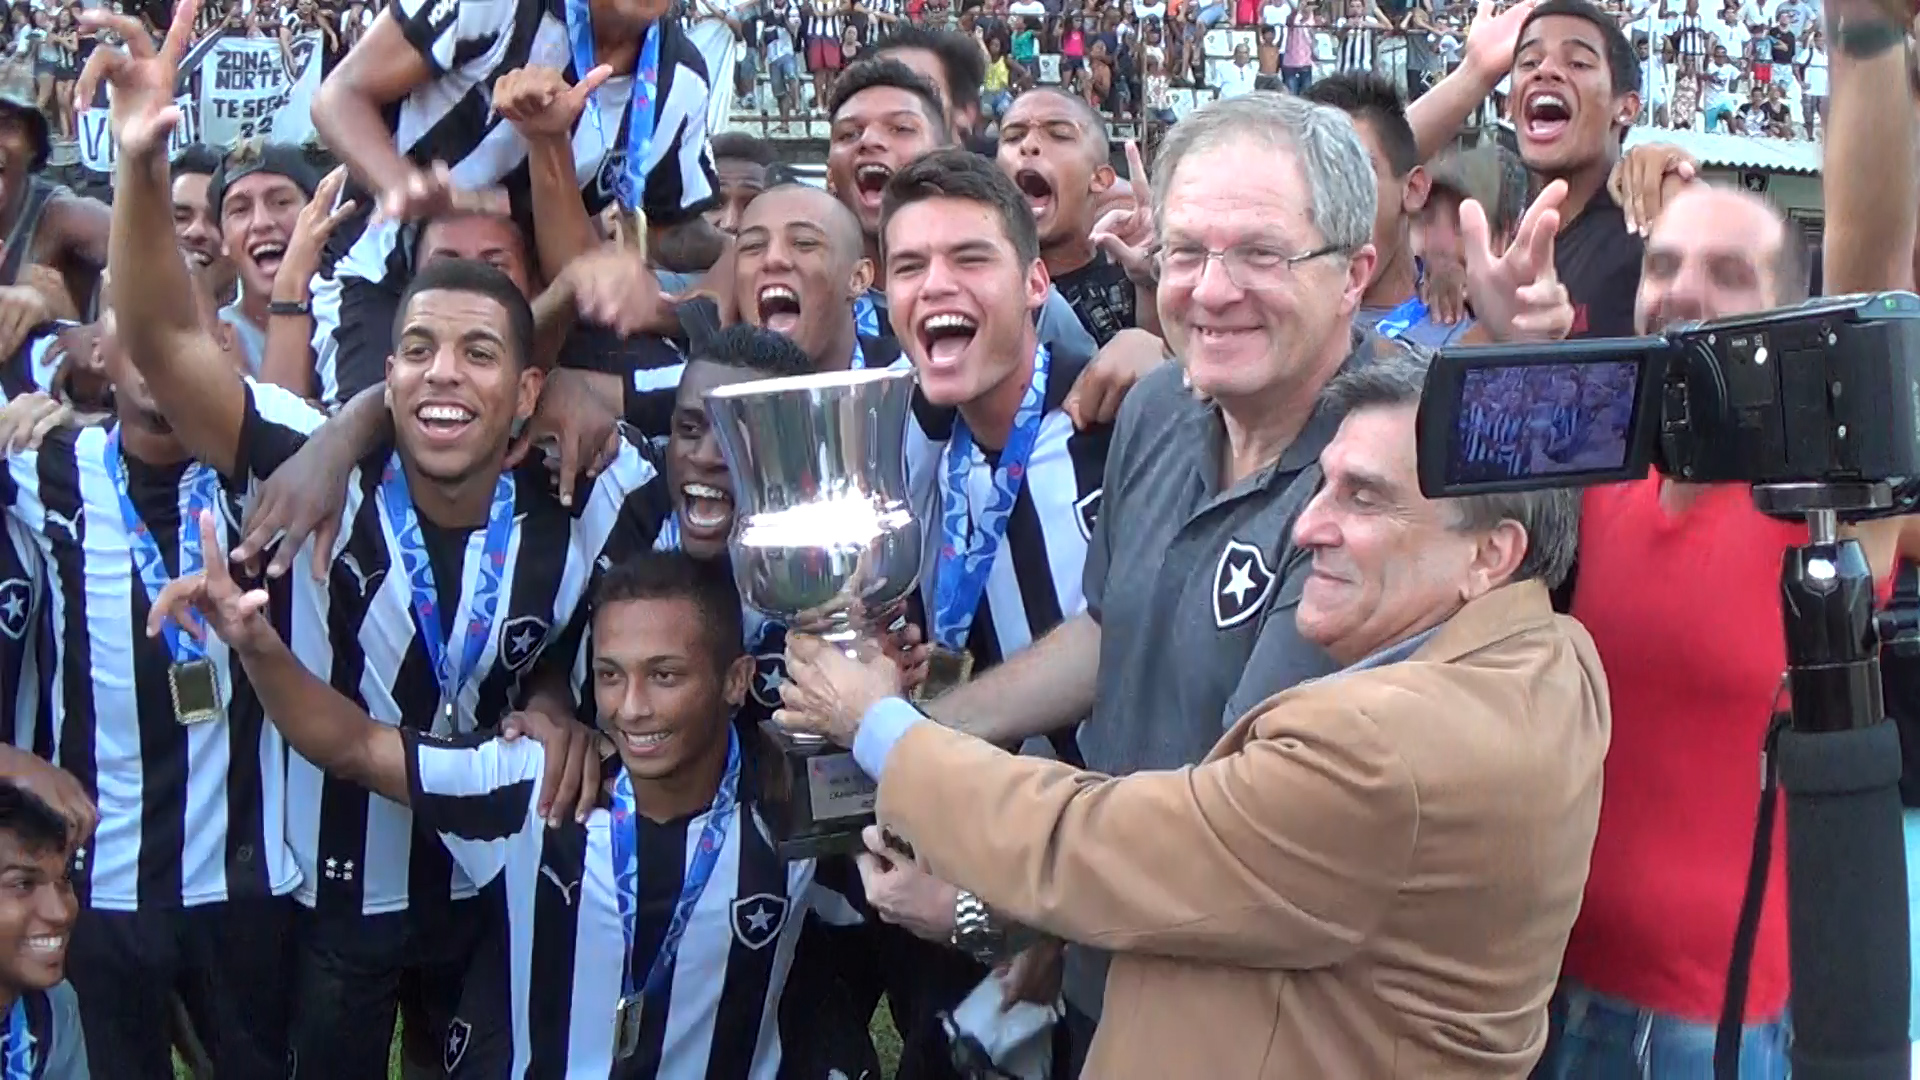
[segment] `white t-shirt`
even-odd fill
[[[1735,63],[1717,64],[1710,62],[1706,66],[1703,84],[1705,88],[1703,106],[1709,110],[1737,106],[1733,89],[1742,72]]]
[[[1818,97],[1828,96],[1828,68],[1827,53],[1824,47],[1818,48],[1806,47],[1801,49],[1795,58],[1795,65],[1804,65],[1803,92],[1808,95]]]

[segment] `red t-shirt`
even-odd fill
[[[1706,490],[1677,518],[1660,506],[1658,477],[1593,489],[1585,493],[1573,611],[1595,640],[1611,691],[1612,731],[1598,831],[1585,898],[1570,939],[1563,973],[1598,992],[1689,1019],[1711,1023],[1719,1012],[1755,829],[1761,747],[1786,664],[1778,578],[1785,549],[1807,541],[1807,527],[1776,521],[1758,513],[1745,486]],[[1747,1016],[1750,1022],[1774,1019],[1787,1005],[1788,977],[1782,847],[1779,830],[1752,964]]]

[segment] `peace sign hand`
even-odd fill
[[[577,85],[569,87],[561,71],[549,67],[527,66],[506,73],[495,85],[492,98],[494,110],[514,125],[523,137],[530,139],[568,135],[581,114],[591,94],[613,74],[611,66],[601,65],[591,69]]]
[[[124,49],[101,44],[95,47],[76,85],[75,111],[90,107],[102,79],[109,85],[109,121],[122,153],[141,158],[166,151],[169,134],[181,118],[174,101],[179,62],[187,50],[199,0],[179,0],[168,32],[157,52],[138,20],[100,7],[80,12],[80,25],[94,31],[113,34],[126,43]]]
[[[254,655],[280,644],[280,639],[264,614],[269,599],[265,589],[242,590],[233,580],[220,541],[216,514],[203,510],[198,525],[206,570],[169,582],[153,602],[147,624],[148,637],[158,637],[166,621],[173,621],[196,640],[204,642],[209,629],[240,656]]]
[[[1561,339],[1571,330],[1574,314],[1566,289],[1559,283],[1554,265],[1554,243],[1568,189],[1565,180],[1556,180],[1546,187],[1527,210],[1506,253],[1495,256],[1487,217],[1478,203],[1470,199],[1460,206],[1460,227],[1465,250],[1468,288],[1476,318],[1495,341],[1544,341]]]
[[[1156,283],[1156,275],[1152,263],[1152,252],[1155,235],[1152,192],[1137,144],[1132,139],[1125,143],[1133,201],[1132,207],[1116,207],[1103,214],[1090,233],[1090,239],[1120,265],[1134,285],[1152,288]]]

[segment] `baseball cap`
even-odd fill
[[[283,176],[292,181],[310,198],[316,189],[320,177],[299,147],[289,144],[248,140],[240,143],[227,153],[219,170],[214,173],[208,187],[207,199],[210,208],[218,218],[226,190],[241,179],[256,172]]]

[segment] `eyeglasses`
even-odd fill
[[[1197,285],[1209,262],[1218,258],[1230,282],[1243,290],[1256,291],[1280,287],[1288,281],[1295,267],[1304,262],[1343,252],[1341,246],[1331,244],[1300,254],[1289,256],[1273,248],[1258,244],[1239,245],[1222,250],[1182,244],[1163,248],[1156,254],[1162,282],[1178,286]]]

